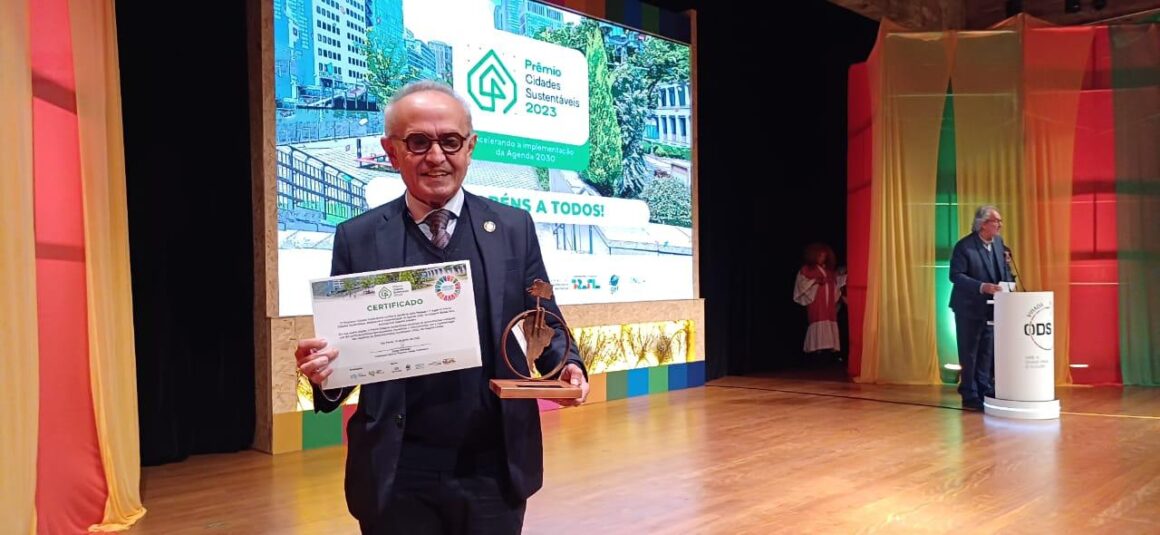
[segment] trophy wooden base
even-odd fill
[[[494,379],[490,381],[490,389],[502,399],[575,399],[581,397],[581,387],[559,380],[532,380],[510,379]]]

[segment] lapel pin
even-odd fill
[[[483,223],[483,228],[486,232],[490,233],[494,232],[496,229],[496,224],[492,221],[487,221]]]

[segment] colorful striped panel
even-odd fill
[[[607,374],[594,374],[589,377],[590,390],[586,403],[599,403],[607,400]]]
[[[648,394],[655,394],[669,391],[669,380],[668,382],[669,373],[666,366],[659,366],[657,367],[647,368],[648,372]]]
[[[302,414],[302,449],[311,449],[341,444],[344,442],[342,420],[343,422],[343,411],[335,411],[328,413],[305,411]]]
[[[277,454],[301,450],[303,446],[303,418],[302,413],[296,412],[274,413],[273,424],[272,454]]]
[[[587,404],[591,404],[649,395],[703,386],[705,379],[704,361],[697,361],[590,375],[590,388]],[[350,418],[356,409],[356,405],[343,405],[342,411],[316,414],[312,411],[294,412],[275,414],[273,454],[347,444],[346,428]],[[537,400],[541,411],[561,410],[561,405],[545,400]]]
[[[669,390],[678,390],[687,388],[689,383],[688,378],[688,364],[676,364],[664,367],[668,374],[668,381],[667,385]]]
[[[688,363],[687,383],[686,387],[689,388],[701,387],[705,384],[706,374],[705,365],[705,361],[696,361]]]
[[[627,371],[618,371],[605,374],[607,378],[607,388],[606,401],[612,401],[622,399],[628,397]]]
[[[640,368],[627,371],[627,397],[635,397],[649,394],[649,368]]]

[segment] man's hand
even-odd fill
[[[581,397],[574,399],[558,399],[554,401],[563,406],[579,406],[585,401],[589,392],[589,384],[585,377],[583,372],[580,367],[573,363],[568,363],[562,371],[560,376],[560,380],[567,382],[574,386],[581,386]]]
[[[993,295],[1002,291],[1002,287],[997,284],[987,283],[983,283],[981,288],[982,292],[989,295]]]
[[[298,368],[312,383],[319,385],[334,372],[330,364],[338,355],[338,348],[328,347],[325,340],[317,338],[300,340],[295,355]]]

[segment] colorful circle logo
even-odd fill
[[[435,287],[436,295],[441,299],[445,301],[451,301],[455,299],[460,295],[462,286],[460,281],[455,277],[451,275],[444,275],[435,281]]]

